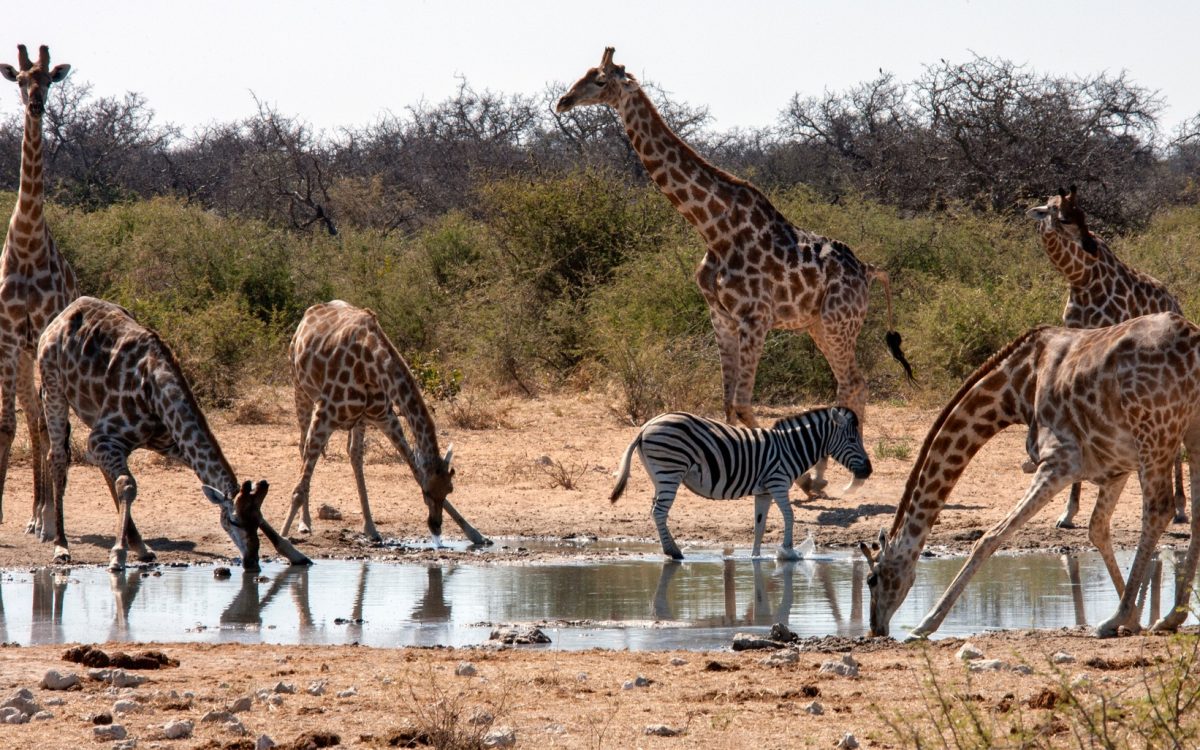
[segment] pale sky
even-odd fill
[[[571,82],[598,62],[605,45],[617,47],[616,60],[637,76],[657,82],[678,100],[709,107],[715,129],[772,125],[793,94],[816,95],[872,79],[882,67],[906,82],[919,76],[925,63],[967,61],[973,53],[1002,57],[1054,74],[1128,73],[1136,83],[1160,91],[1168,105],[1161,120],[1166,132],[1200,111],[1196,33],[1200,26],[1200,2],[1007,2],[915,0],[904,2],[760,2],[753,0],[666,2],[611,0],[589,3],[483,0],[388,2],[364,0],[57,0],[7,4],[0,36],[0,60],[16,64],[16,44],[49,44],[53,63],[69,62],[78,80],[92,82],[96,94],[143,93],[159,118],[187,129],[209,122],[239,119],[255,111],[251,95],[325,129],[369,124],[382,114],[422,101],[436,103],[454,94],[460,75],[476,88],[508,93],[538,94],[549,81]],[[15,86],[0,79],[0,115],[19,108]]]

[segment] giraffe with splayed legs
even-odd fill
[[[261,507],[269,487],[265,481],[239,483],[208,425],[170,348],[152,331],[140,325],[127,310],[109,302],[81,296],[52,321],[39,340],[37,363],[43,392],[54,495],[53,527],[56,562],[68,562],[70,557],[63,519],[63,504],[70,453],[70,409],[89,427],[88,452],[103,474],[118,511],[118,522],[109,564],[111,570],[123,570],[130,547],[141,562],[156,559],[138,531],[131,515],[138,488],[128,465],[129,453],[144,447],[187,464],[201,480],[203,494],[220,509],[220,523],[240,551],[244,568],[259,569],[259,530],[292,564],[310,564],[310,560],[262,519]]]
[[[301,473],[282,532],[287,535],[298,511],[303,511],[299,531],[309,533],[312,523],[308,508],[311,479],[316,465],[334,429],[349,429],[348,451],[363,512],[363,534],[374,541],[381,540],[369,508],[363,465],[364,428],[371,424],[381,429],[408,463],[422,491],[428,511],[427,523],[436,546],[440,545],[443,511],[448,512],[474,545],[491,544],[454,507],[446,497],[453,490],[452,446],[443,457],[439,450],[435,423],[418,385],[402,355],[384,333],[374,313],[339,300],[314,305],[306,311],[292,339],[289,350],[300,433]],[[413,433],[415,446],[408,445],[401,418]]]
[[[1144,584],[1154,550],[1173,514],[1172,471],[1179,444],[1188,450],[1192,497],[1191,538],[1185,564],[1185,585],[1179,587],[1174,609],[1154,625],[1155,630],[1175,630],[1186,616],[1200,548],[1200,515],[1196,514],[1200,472],[1200,329],[1180,316],[1165,312],[1098,329],[1039,328],[1029,331],[1002,349],[971,375],[941,413],[927,435],[905,486],[890,533],[881,532],[875,546],[859,545],[870,564],[871,633],[887,636],[890,620],[913,584],[917,559],[954,486],[977,451],[997,433],[1012,424],[1037,425],[1035,456],[1037,467],[1030,487],[1016,507],[977,541],[962,569],[934,607],[911,634],[923,638],[936,630],[981,564],[1014,532],[1072,482],[1087,480],[1100,485],[1100,499],[1089,527],[1089,537],[1099,550],[1121,599],[1116,613],[1097,627],[1098,636],[1114,636],[1120,627],[1137,629],[1137,597]],[[1133,562],[1124,581],[1114,558],[1108,520],[1129,474],[1137,471],[1143,492],[1142,530]]]
[[[614,48],[606,48],[599,66],[590,69],[559,99],[556,108],[560,114],[582,105],[604,104],[618,111],[631,143],[652,181],[702,236],[708,248],[694,275],[708,306],[721,357],[725,421],[758,427],[751,404],[755,375],[767,333],[775,327],[809,333],[828,362],[837,382],[837,404],[853,409],[861,420],[865,417],[867,386],[856,361],[855,346],[867,313],[869,285],[877,279],[883,287],[887,304],[889,349],[911,379],[911,369],[902,352],[900,336],[894,329],[889,275],[884,271],[859,260],[847,245],[795,228],[755,186],[708,163],[671,130],[635,78],[613,62]],[[817,465],[814,489],[822,487],[823,461]]]
[[[1143,315],[1167,312],[1182,314],[1179,302],[1160,281],[1129,266],[1116,257],[1104,241],[1088,229],[1086,217],[1079,204],[1077,187],[1071,184],[1069,191],[1061,189],[1043,205],[1029,209],[1025,214],[1035,221],[1048,258],[1069,283],[1069,295],[1063,314],[1063,325],[1073,328],[1097,328],[1111,325]],[[1076,483],[1071,486],[1068,504],[1055,524],[1061,528],[1073,528],[1080,501],[1081,485]],[[1181,459],[1175,461],[1175,523],[1187,522]]]
[[[39,396],[33,377],[35,350],[38,338],[50,320],[78,296],[75,274],[54,243],[45,221],[42,123],[49,86],[66,78],[71,65],[59,64],[51,68],[48,46],[40,46],[37,62],[31,60],[24,45],[18,45],[18,68],[0,63],[0,75],[19,86],[25,109],[19,192],[0,258],[0,521],[4,488],[16,427],[16,403],[19,399],[30,435],[34,488],[33,510],[26,530],[48,541],[51,533],[43,525],[52,507],[49,500],[51,490],[45,464],[45,433]]]

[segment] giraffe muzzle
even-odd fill
[[[556,105],[556,112],[561,114],[569,110],[574,105],[574,98],[565,95],[559,99]]]

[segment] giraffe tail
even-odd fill
[[[640,431],[638,436],[629,444],[622,457],[617,473],[617,481],[610,495],[610,502],[615,503],[623,493],[626,487],[630,472],[633,452],[640,445],[642,437]]]
[[[913,384],[917,382],[913,375],[912,368],[902,350],[901,345],[902,341],[900,333],[895,330],[891,291],[890,278],[886,271],[869,265],[868,272],[870,281],[878,280],[884,288],[887,311],[888,327],[885,337],[885,342],[891,355],[899,362],[905,371],[906,379]]]

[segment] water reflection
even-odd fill
[[[484,641],[492,622],[549,622],[555,647],[716,648],[727,646],[733,631],[782,623],[801,635],[863,635],[866,631],[864,604],[866,564],[857,556],[839,554],[796,562],[756,560],[712,550],[693,552],[685,562],[664,562],[656,556],[581,563],[426,566],[364,561],[324,561],[313,567],[268,565],[263,573],[215,581],[210,567],[133,569],[111,574],[96,567],[11,573],[0,590],[0,639],[29,643],[107,640],[223,641],[297,643],[362,643],[375,646],[462,645]],[[938,634],[963,635],[999,628],[1055,627],[1094,624],[1115,605],[1116,594],[1098,554],[998,556],[988,561]],[[960,559],[921,560],[912,593],[896,617],[899,626],[916,624],[958,569]],[[1151,580],[1139,596],[1144,622],[1159,618],[1164,602],[1171,602],[1183,568],[1182,552],[1166,551],[1153,564]]]

